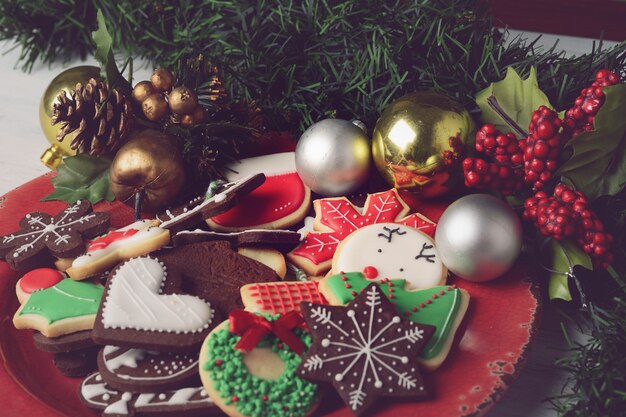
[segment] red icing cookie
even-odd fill
[[[64,279],[63,274],[58,270],[50,268],[38,268],[27,273],[17,282],[16,290],[19,301],[23,304],[25,302],[29,295],[36,291],[52,287]]]
[[[266,175],[266,181],[262,185],[240,200],[240,204],[222,214],[211,218],[207,222],[211,228],[223,231],[236,231],[253,228],[272,229],[286,228],[302,220],[308,210],[310,202],[310,191],[302,182],[295,169],[295,154],[291,152],[244,159],[238,163],[229,165],[229,169],[236,172],[229,172],[226,176],[228,181],[234,181],[251,174],[262,173]]]

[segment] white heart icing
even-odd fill
[[[115,273],[111,280],[102,313],[102,321],[105,328],[110,329],[130,329],[150,331],[181,333],[199,332],[208,327],[212,320],[214,312],[209,303],[195,296],[174,294],[170,295],[159,294],[167,276],[164,264],[155,259],[146,257],[132,259],[124,263]]]

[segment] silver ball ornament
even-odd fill
[[[445,266],[456,275],[467,280],[478,282],[491,280],[504,274],[512,265],[520,253],[522,242],[522,226],[519,218],[509,205],[497,198],[484,194],[473,194],[461,198],[450,205],[443,213],[438,223],[435,238],[438,251]]]
[[[349,194],[364,184],[368,177],[371,161],[370,142],[364,130],[355,123],[349,121],[337,119],[325,119],[312,125],[303,133],[298,142],[295,152],[295,159],[296,169],[302,180],[311,190],[323,196],[337,196]]]

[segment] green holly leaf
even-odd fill
[[[590,257],[573,243],[569,241],[559,241],[552,239],[550,246],[552,257],[551,273],[549,280],[549,295],[550,299],[559,298],[570,302],[572,299],[568,283],[569,274],[573,273],[574,267],[578,265],[593,271],[592,263]]]
[[[58,175],[51,180],[56,190],[41,201],[59,200],[67,202],[71,204],[81,199],[86,199],[94,204],[102,200],[113,201],[115,198],[110,185],[109,176],[110,159],[99,157],[94,157],[85,154],[81,154],[71,157],[66,157],[58,168]]]
[[[594,130],[582,133],[571,139],[566,146],[572,150],[574,154],[557,170],[557,175],[565,176],[573,183],[577,190],[581,191],[591,200],[604,195],[614,195],[623,189],[626,184],[626,83],[602,88],[607,99],[596,115],[594,121]]]
[[[101,65],[101,75],[106,78],[110,86],[113,86],[127,95],[133,90],[131,84],[123,77],[116,64],[113,52],[113,40],[108,31],[103,13],[99,8],[97,14],[97,21],[98,29],[92,33],[92,38],[96,46],[96,51],[94,57]]]
[[[477,94],[475,100],[482,112],[481,119],[484,123],[492,123],[496,128],[505,133],[512,132],[519,138],[524,137],[531,119],[532,112],[542,105],[552,108],[547,96],[542,92],[538,85],[535,67],[531,68],[528,78],[522,79],[512,67],[508,67],[505,78],[501,81],[493,83],[488,87]],[[491,97],[494,97],[501,111],[494,108]]]

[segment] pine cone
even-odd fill
[[[61,123],[61,128],[57,135],[57,140],[62,142],[68,134],[75,132],[75,135],[70,147],[80,153],[88,153],[92,155],[99,155],[111,153],[120,147],[128,135],[132,118],[132,105],[118,90],[109,91],[107,84],[91,79],[86,85],[76,84],[75,90],[71,91],[69,97],[63,90],[59,95],[56,102],[53,106],[52,125]]]

